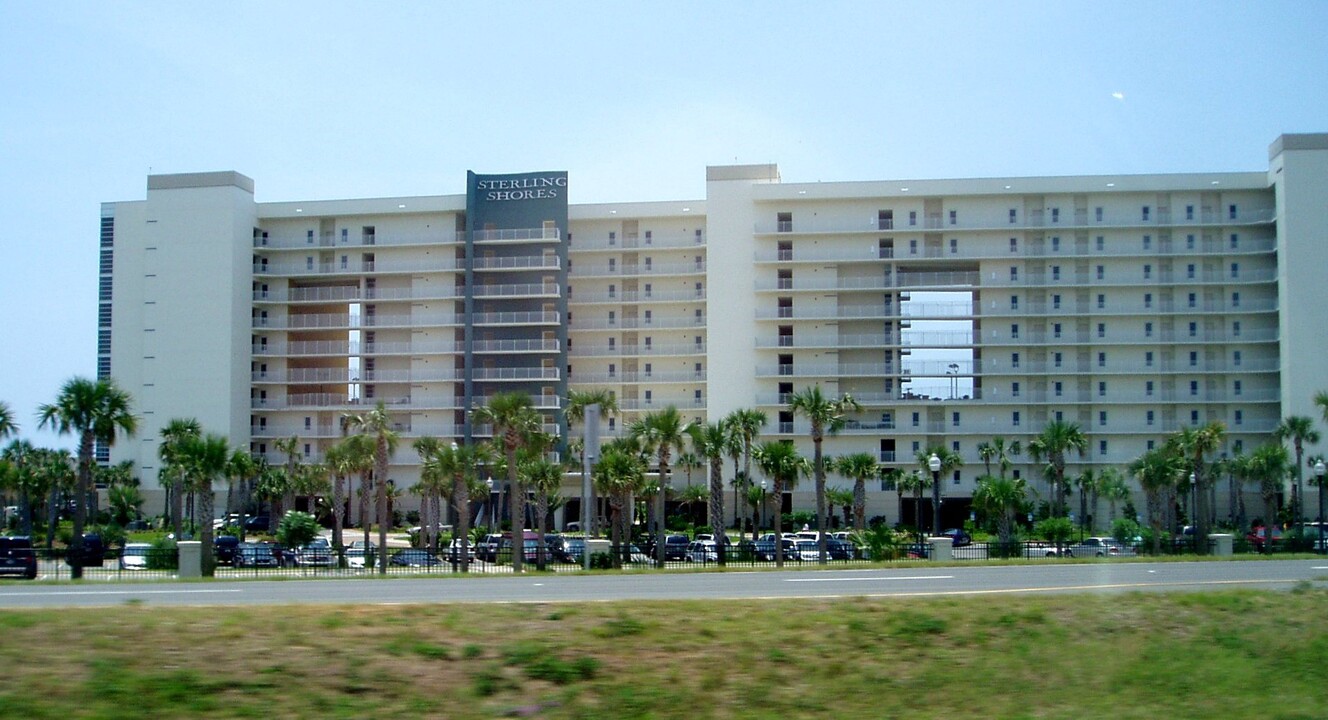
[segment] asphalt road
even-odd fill
[[[266,581],[153,582],[109,585],[0,583],[0,608],[105,607],[131,602],[162,606],[330,604],[514,603],[585,602],[623,600],[745,599],[864,597],[944,597],[1031,593],[1102,593],[1211,590],[1231,588],[1288,589],[1306,580],[1321,588],[1328,584],[1328,559],[1219,562],[1114,563],[963,567],[925,567],[824,570],[571,575],[535,574],[502,577],[351,579]]]

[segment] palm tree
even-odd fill
[[[684,472],[686,476],[688,486],[693,485],[693,474],[694,470],[704,468],[704,464],[701,458],[691,451],[684,451],[678,457],[675,463],[676,467]]]
[[[724,422],[713,422],[704,424],[690,426],[693,451],[708,462],[709,466],[708,523],[717,532],[724,526],[723,495],[723,459],[728,446],[728,433]]]
[[[1066,511],[1064,498],[1065,484],[1065,455],[1070,452],[1075,452],[1082,456],[1087,446],[1087,439],[1077,423],[1054,420],[1045,426],[1042,432],[1028,443],[1028,452],[1035,462],[1041,462],[1045,459],[1052,471],[1053,487],[1052,516],[1063,517]]]
[[[689,425],[675,406],[670,405],[662,410],[649,413],[630,427],[629,434],[640,442],[644,451],[655,453],[657,458],[658,488],[655,494],[657,511],[655,547],[658,563],[661,568],[665,564],[664,491],[669,485],[671,455],[675,451],[682,453],[684,446],[684,439],[689,436]],[[717,542],[719,562],[722,566],[725,562],[725,543]],[[714,527],[717,539],[722,531],[722,527]]]
[[[1079,495],[1079,524],[1081,532],[1088,527],[1090,497],[1094,497],[1094,503],[1098,477],[1091,468],[1087,468],[1074,478],[1073,485]]]
[[[680,490],[677,495],[677,499],[680,504],[688,509],[688,517],[690,523],[691,513],[691,508],[697,503],[707,503],[710,497],[710,493],[707,485],[699,485],[689,484]]]
[[[244,508],[246,501],[246,485],[259,472],[259,463],[247,449],[237,448],[232,451],[227,464],[226,473],[229,480],[226,504],[226,514],[232,513],[237,508]],[[240,525],[241,540],[244,540],[245,533],[244,524],[242,515]],[[234,496],[237,485],[239,489],[239,504],[234,503]]]
[[[448,479],[444,493],[450,500],[458,516],[457,529],[453,536],[461,541],[459,549],[449,551],[453,557],[459,558],[461,572],[468,572],[469,558],[469,541],[471,510],[471,497],[485,492],[484,486],[480,483],[477,468],[488,457],[482,453],[486,445],[458,445],[454,442],[449,446],[438,445],[430,450],[427,446],[422,454],[422,478]]]
[[[1163,506],[1173,504],[1172,498],[1179,478],[1185,473],[1185,460],[1164,446],[1146,452],[1132,463],[1128,469],[1129,473],[1137,478],[1145,494],[1150,525],[1152,528],[1153,554],[1159,554],[1161,549],[1161,538],[1163,530]]]
[[[496,393],[488,399],[487,405],[475,407],[472,411],[472,424],[492,424],[494,440],[500,441],[506,463],[506,470],[511,512],[511,523],[514,551],[512,561],[513,573],[522,572],[525,519],[525,492],[520,483],[517,464],[517,451],[531,435],[541,429],[542,418],[532,406],[529,395],[517,392]]]
[[[1248,471],[1251,478],[1258,482],[1264,504],[1265,551],[1271,554],[1273,543],[1273,529],[1276,524],[1276,495],[1282,489],[1284,481],[1290,474],[1290,458],[1285,447],[1280,442],[1267,444],[1255,450],[1248,459]]]
[[[845,489],[828,487],[826,493],[828,518],[833,522],[835,507],[840,507],[843,511],[845,528],[851,526],[851,514],[854,501],[854,491]]]
[[[931,487],[933,480],[931,473],[927,471],[914,470],[910,473],[904,474],[902,469],[898,469],[900,474],[896,482],[896,489],[902,497],[903,492],[911,492],[915,501],[915,528],[920,542],[923,534],[922,513],[922,500],[925,490]],[[901,522],[902,520],[902,503],[901,505]]]
[[[398,436],[391,428],[391,421],[384,403],[380,401],[374,409],[351,419],[351,426],[359,429],[366,435],[375,439],[374,467],[378,528],[379,573],[385,575],[387,570],[387,530],[389,525],[387,492],[389,456],[397,448]]]
[[[1012,458],[1022,453],[1022,447],[1019,441],[1007,442],[1005,438],[998,436],[992,438],[991,442],[981,442],[977,447],[979,455],[985,465],[985,475],[992,476],[991,470],[992,462],[996,463],[1000,472],[999,477],[1003,478],[1013,465]]]
[[[607,443],[603,448],[600,459],[593,469],[593,478],[598,490],[608,497],[611,512],[610,529],[612,548],[622,547],[623,511],[630,496],[644,487],[646,469],[637,452],[618,441]],[[614,552],[611,557],[614,568],[621,568],[622,553]]]
[[[18,492],[23,534],[31,536],[32,531],[32,498],[38,476],[35,466],[38,461],[36,448],[27,440],[12,440],[0,454],[6,466],[7,487]]]
[[[159,433],[158,455],[162,462],[162,467],[159,474],[164,478],[169,495],[171,520],[175,536],[178,540],[183,537],[184,492],[184,471],[178,460],[180,449],[189,440],[202,434],[201,424],[194,418],[177,418],[169,421]]]
[[[1099,474],[1097,491],[1099,496],[1107,500],[1109,504],[1109,515],[1106,527],[1110,527],[1110,523],[1116,519],[1116,507],[1117,503],[1128,499],[1130,491],[1120,470],[1114,467],[1109,467],[1102,470]]]
[[[876,457],[870,453],[863,452],[851,454],[840,458],[835,462],[835,468],[841,475],[854,481],[851,501],[853,509],[854,520],[853,527],[858,530],[866,530],[865,512],[866,496],[865,483],[869,479],[877,476],[879,471]]]
[[[1183,428],[1169,438],[1168,443],[1184,460],[1194,478],[1193,504],[1194,516],[1192,520],[1195,527],[1195,546],[1196,554],[1207,554],[1208,515],[1206,504],[1207,494],[1206,489],[1210,478],[1205,469],[1205,456],[1220,448],[1225,435],[1225,426],[1219,422],[1212,422],[1204,426]]]
[[[741,448],[742,458],[741,482],[738,487],[752,487],[751,462],[753,445],[768,421],[767,413],[756,408],[741,408],[731,412],[722,420],[730,436],[730,441],[734,450]],[[742,527],[736,516],[737,510],[735,506],[735,525]],[[753,522],[753,542],[756,536],[755,520]],[[737,471],[735,466],[735,477]]]
[[[0,439],[6,438],[14,434],[18,431],[19,427],[15,421],[13,412],[8,403],[0,400]]]
[[[58,515],[62,496],[72,495],[77,485],[78,476],[76,459],[66,449],[52,450],[38,447],[35,465],[39,479],[34,480],[36,486],[49,493],[47,516],[46,548],[48,552],[52,549],[58,523]]]
[[[973,504],[986,514],[996,516],[1000,543],[1008,549],[1013,541],[1013,527],[1015,514],[1024,506],[1027,490],[1026,482],[1021,478],[1010,479],[987,475],[977,481],[977,487],[973,496]]]
[[[130,410],[132,398],[109,378],[93,381],[75,377],[64,384],[55,402],[38,407],[39,427],[53,429],[59,434],[74,434],[79,437],[78,456],[77,504],[75,510],[72,544],[71,550],[76,561],[71,565],[71,578],[82,579],[83,535],[89,496],[94,444],[112,445],[120,432],[131,438],[137,430],[138,420]]]
[[[373,482],[372,475],[375,463],[376,451],[376,439],[366,435],[354,434],[344,438],[339,444],[345,455],[346,464],[351,474],[358,474],[360,481],[358,496],[357,519],[362,531],[364,548],[370,547],[369,501],[373,491]],[[348,485],[347,496],[354,495]],[[350,416],[352,424],[355,416]]]
[[[281,515],[295,508],[295,501],[296,493],[295,488],[300,456],[300,440],[296,435],[288,438],[278,439],[273,443],[277,451],[285,454],[287,458],[285,471],[288,482],[280,499],[280,510],[269,515],[269,530],[275,532]]]
[[[201,542],[203,576],[212,576],[216,567],[213,549],[213,484],[216,479],[225,476],[230,458],[230,448],[226,437],[209,433],[205,435],[189,437],[178,448],[178,458],[183,468],[189,487],[199,500],[201,507],[199,511],[199,537]]]
[[[808,470],[807,460],[798,454],[797,450],[791,443],[782,441],[769,441],[758,446],[753,453],[753,459],[764,474],[773,481],[773,493],[776,498],[776,508],[774,514],[774,527],[776,567],[783,567],[782,526],[782,498],[785,490],[791,490],[796,484],[799,478],[806,475]]]
[[[584,391],[569,390],[565,417],[570,427],[584,420],[586,408],[592,405],[599,405],[601,418],[609,418],[618,412],[615,394],[607,389],[593,389]],[[596,490],[594,483],[590,483],[590,497],[581,499],[589,506],[589,511],[583,515],[590,518],[590,526],[582,529],[588,536],[599,535]],[[583,440],[579,439],[573,442],[577,449],[578,464],[581,469],[582,488],[586,486],[586,473]]]
[[[519,472],[523,477],[523,484],[533,492],[536,501],[535,526],[537,537],[537,557],[539,569],[543,570],[546,562],[547,550],[545,542],[546,527],[551,498],[557,495],[563,479],[564,469],[562,465],[542,457],[527,460],[520,465]],[[662,517],[660,521],[662,527]]]
[[[348,442],[344,439],[327,450],[325,461],[332,478],[332,509],[333,523],[332,546],[341,564],[344,546],[344,535],[346,508],[346,479],[356,472],[356,462]]]
[[[826,529],[825,467],[822,446],[825,433],[836,434],[844,427],[846,420],[845,414],[850,411],[861,412],[862,406],[847,393],[836,400],[823,395],[819,385],[814,385],[794,394],[788,401],[788,408],[795,414],[802,414],[809,420],[811,427],[810,433],[814,449],[813,463],[817,512],[819,564],[826,564],[828,560]]]
[[[1277,425],[1273,432],[1273,438],[1283,442],[1290,440],[1293,446],[1295,459],[1295,484],[1293,488],[1293,516],[1298,524],[1304,524],[1303,502],[1304,493],[1303,480],[1303,466],[1304,444],[1318,445],[1321,435],[1314,427],[1312,418],[1301,416],[1288,416]]]

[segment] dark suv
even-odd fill
[[[686,560],[688,547],[691,541],[686,535],[668,535],[665,539],[664,550],[665,548],[665,560]]]
[[[13,536],[11,537],[0,537],[0,576],[17,576],[34,580],[37,576],[37,559],[29,536]]]

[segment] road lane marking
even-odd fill
[[[911,580],[953,579],[956,576],[948,575],[943,576],[907,576],[844,578],[809,578],[787,579],[783,581],[792,583],[805,582],[853,582],[876,581]]]
[[[107,590],[71,591],[37,591],[0,593],[0,597],[34,597],[57,596],[134,595],[176,594],[203,594],[240,593],[244,590],[236,589],[198,589],[194,590]]]

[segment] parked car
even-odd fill
[[[664,548],[664,552],[665,560],[686,560],[688,549],[690,542],[686,535],[669,535],[665,537]]]
[[[793,554],[793,559],[803,562],[818,562],[821,557],[818,542],[814,540],[801,539],[795,542],[795,546]]]
[[[523,554],[522,558],[524,563],[534,563],[538,562],[540,555],[539,536],[533,531],[523,531]],[[502,559],[510,561],[513,555],[513,536],[509,533],[505,533],[499,542],[497,552]],[[546,550],[544,557],[547,561],[550,556]]]
[[[476,558],[483,561],[490,562],[496,562],[499,546],[504,536],[500,534],[486,534],[476,548]]]
[[[83,536],[82,555],[76,555],[71,548],[66,557],[66,562],[72,566],[76,560],[81,567],[103,567],[105,558],[106,549],[101,536],[95,533],[88,533]]]
[[[36,555],[29,536],[0,537],[0,576],[20,577],[28,579],[36,579],[38,568]]]
[[[236,568],[252,567],[257,568],[264,567],[273,568],[278,567],[279,563],[277,556],[273,553],[273,547],[267,543],[240,543],[236,549],[233,563]]]
[[[555,561],[567,563],[572,563],[577,564],[581,563],[585,552],[586,542],[584,538],[577,537],[573,538],[569,537],[562,537],[560,544],[553,549]]]
[[[119,558],[119,569],[124,570],[146,570],[148,566],[148,557],[152,549],[151,543],[126,543]]]
[[[1262,552],[1264,549],[1266,528],[1262,527],[1255,527],[1251,532],[1246,535],[1246,540],[1252,544],[1257,552]],[[1274,547],[1279,546],[1284,538],[1280,528],[1274,527],[1272,531],[1272,543]]]
[[[695,540],[705,540],[715,542],[721,542],[726,545],[732,545],[733,543],[732,539],[727,534],[721,534],[717,536],[709,533],[700,533],[695,536]]]
[[[377,550],[377,545],[371,542],[366,546],[363,540],[353,541],[346,551],[347,566],[354,569],[362,569],[368,566],[372,566],[376,565]]]
[[[303,567],[332,567],[335,563],[335,559],[329,540],[319,537],[304,546],[296,549],[289,553],[295,565]]]
[[[855,550],[854,546],[847,542],[833,537],[826,538],[827,546],[827,552],[830,560],[848,560],[853,559]]]
[[[215,562],[220,565],[229,565],[233,564],[236,550],[240,543],[239,538],[229,535],[221,535],[214,538],[213,545],[213,551]]]
[[[270,516],[266,515],[248,516],[243,522],[244,529],[249,532],[266,532],[269,528],[270,520]]]
[[[410,548],[395,551],[389,558],[389,565],[408,567],[433,567],[443,564],[441,560],[426,550]]]
[[[972,544],[972,539],[970,535],[962,529],[956,528],[942,530],[941,536],[951,537],[953,547],[964,547]]]
[[[1066,557],[1110,557],[1133,556],[1134,552],[1133,548],[1123,546],[1113,538],[1107,537],[1089,537],[1080,542],[1065,549]]]
[[[698,540],[689,544],[685,559],[689,562],[696,562],[705,563],[718,561],[718,547],[713,540]]]

